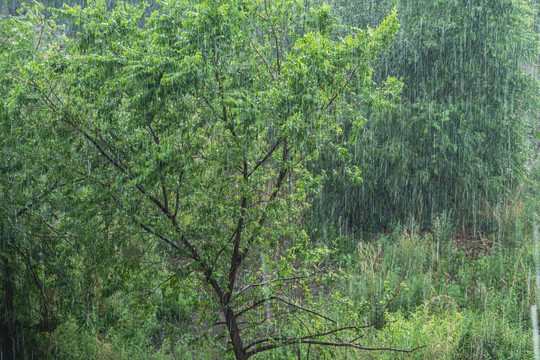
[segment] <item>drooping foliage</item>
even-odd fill
[[[399,105],[390,110],[371,107],[365,109],[365,116],[369,120],[360,132],[345,133],[341,141],[346,142],[352,160],[362,171],[363,183],[352,184],[340,169],[340,163],[331,152],[322,157],[318,167],[334,170],[315,206],[315,223],[338,223],[351,231],[374,231],[390,228],[397,223],[411,221],[425,227],[434,217],[444,213],[466,226],[489,227],[488,217],[504,203],[506,194],[519,183],[523,176],[529,151],[526,139],[537,116],[538,90],[531,71],[537,64],[538,40],[534,30],[534,4],[528,1],[498,0],[421,1],[398,1],[397,6],[401,27],[393,46],[378,58],[374,80],[378,82],[390,75],[400,78],[404,84]],[[349,2],[333,1],[333,7],[348,25],[359,26],[374,23],[388,11],[392,3],[367,1],[353,6]]]

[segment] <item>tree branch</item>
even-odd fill
[[[241,213],[239,218],[237,227],[235,231],[234,245],[233,249],[233,253],[231,257],[228,284],[228,289],[226,295],[226,302],[229,303],[234,287],[236,276],[239,266],[241,262],[241,257],[239,252],[240,246],[240,242],[242,233],[245,214],[245,210],[247,206],[247,198],[243,197],[241,201]]]
[[[44,21],[43,19],[42,25],[41,23],[41,28],[39,38],[37,43],[34,49],[34,51],[37,51],[41,44],[43,37],[44,31],[47,24],[45,19]]]
[[[321,108],[321,110],[325,110],[329,108],[335,100],[339,94],[343,92],[344,90],[348,85],[352,79],[356,71],[360,65],[357,65],[353,70],[345,83],[340,91],[333,94],[333,95],[327,104]]]
[[[151,234],[157,237],[165,242],[175,249],[179,251],[181,251],[181,250],[175,243],[163,236],[157,233],[141,222],[138,222],[140,227],[150,234]]]
[[[270,23],[271,31],[273,33],[275,40],[276,54],[277,68],[277,72],[278,76],[279,76],[281,72],[280,59],[279,45],[278,38],[277,34],[273,25],[273,24]],[[265,0],[264,3],[265,12],[268,19],[270,19],[270,16],[268,10],[267,4],[267,0]]]
[[[273,201],[277,196],[282,186],[285,177],[287,173],[287,161],[289,154],[289,149],[287,145],[286,140],[282,140],[284,141],[283,147],[282,162],[282,166],[280,170],[276,184],[276,188],[270,196],[268,202]],[[248,241],[246,248],[242,251],[241,256],[242,261],[246,258],[253,243],[256,235],[252,235]],[[266,220],[266,212],[264,212],[259,221],[259,226],[262,227]]]
[[[260,300],[255,303],[249,307],[238,312],[237,315],[239,317],[247,312],[252,310],[260,306],[266,302],[272,300],[283,302],[285,304],[303,311],[317,316],[329,321],[333,323],[337,323],[338,322],[326,316],[314,311],[310,309],[305,308],[301,306],[276,296],[271,296]]]
[[[205,94],[201,94],[201,96],[205,102],[214,114],[215,117],[216,115],[216,118],[223,120],[223,119],[215,110],[213,106],[209,101],[204,95]]]
[[[156,144],[157,145],[161,144],[160,143],[158,136],[155,133],[152,128],[152,126],[150,123],[148,126],[148,130],[150,134],[151,135],[153,140]]]
[[[258,353],[282,347],[300,343],[301,344],[309,344],[325,346],[336,347],[348,347],[360,350],[369,351],[390,351],[404,353],[412,353],[427,346],[418,346],[414,348],[409,350],[389,347],[367,347],[351,343],[341,342],[334,342],[311,340],[303,340],[291,339],[278,344],[270,344],[253,350],[246,353],[245,357],[246,359]]]
[[[228,284],[228,288],[227,292],[225,296],[225,300],[227,303],[230,301],[234,287],[235,282],[238,269],[242,260],[240,253],[240,243],[244,225],[244,219],[247,206],[247,197],[243,196],[241,201],[240,208],[241,209],[237,227],[234,232],[235,234],[233,252],[231,257]],[[248,168],[247,161],[243,161],[243,168],[241,172],[243,176],[244,183],[248,184]]]
[[[282,140],[280,137],[264,157],[256,163],[252,170],[251,170],[247,176],[248,177],[250,177],[260,166],[264,164],[264,162],[268,160],[270,157],[275,151],[279,146]]]
[[[36,203],[38,201],[42,198],[46,196],[55,190],[62,187],[66,185],[65,183],[60,183],[59,185],[57,180],[54,185],[49,188],[41,194],[30,203],[19,210],[15,215],[15,219],[23,215],[33,207]],[[73,182],[77,182],[82,181],[82,179],[78,179]]]
[[[214,63],[215,69],[214,74],[216,81],[217,81],[220,92],[219,96],[220,96],[222,103],[222,111],[223,115],[221,117],[229,131],[230,131],[232,135],[236,137],[237,135],[234,130],[234,126],[232,124],[228,124],[228,120],[227,111],[225,104],[225,98],[223,93],[224,89],[223,85],[220,78],[218,70],[218,63],[216,59],[214,54],[212,57],[213,61],[214,59]]]
[[[294,339],[297,340],[306,340],[321,337],[348,330],[356,330],[360,329],[360,328],[353,326],[345,326],[347,327],[343,327],[336,329],[334,329],[323,333],[311,334],[300,338]],[[256,345],[270,341],[282,341],[293,340],[289,338],[272,337],[274,338],[267,338],[258,340],[253,342],[246,346],[246,350]]]
[[[240,296],[239,295],[250,288],[255,287],[263,286],[280,281],[285,281],[296,280],[304,278],[308,278],[312,276],[313,275],[305,275],[301,276],[295,276],[284,278],[280,278],[260,283],[254,284],[250,284],[246,286],[237,292],[237,294],[230,300],[233,301]]]
[[[267,68],[268,72],[270,75],[273,81],[275,81],[275,78],[271,70],[273,70],[267,62],[263,55],[260,53],[251,40],[250,41],[250,45],[251,43],[252,47],[258,55],[260,57]]]
[[[184,172],[182,170],[179,175],[177,187],[176,191],[175,208],[174,214],[172,216],[171,221],[173,221],[173,223],[176,223],[176,218],[178,213],[179,207],[179,197],[180,185],[182,181]]]

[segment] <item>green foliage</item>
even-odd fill
[[[532,341],[531,332],[515,326],[495,311],[490,311],[480,315],[469,314],[465,319],[462,330],[463,333],[458,346],[455,358],[480,359],[516,359],[534,358],[533,350],[531,345]]]
[[[217,327],[212,337],[218,353],[230,351],[240,360],[264,351],[295,344],[309,323],[322,334],[339,328],[337,322],[304,307],[321,305],[311,299],[310,277],[330,255],[327,247],[313,248],[300,222],[309,199],[320,187],[322,176],[313,176],[306,167],[341,131],[343,111],[361,121],[358,102],[374,90],[372,66],[378,53],[389,44],[398,27],[393,14],[376,29],[351,29],[345,37],[332,37],[334,22],[328,7],[306,11],[300,2],[214,1],[197,4],[172,0],[142,22],[146,5],[119,3],[111,10],[103,0],[90,1],[87,8],[65,6],[57,12],[58,18],[74,24],[79,29],[75,39],[49,39],[45,53],[29,49],[31,57],[12,68],[13,75],[20,79],[16,93],[6,89],[7,102],[16,105],[22,128],[34,136],[39,157],[51,156],[58,168],[47,170],[64,181],[58,203],[51,204],[54,217],[48,220],[62,247],[77,255],[60,263],[72,271],[78,281],[62,284],[67,293],[59,302],[88,336],[93,328],[109,332],[114,347],[116,330],[123,329],[124,312],[115,311],[111,304],[116,292],[134,291],[133,300],[145,316],[156,314],[156,303],[148,300],[158,289],[162,300],[168,301],[167,292],[186,293],[169,282],[178,280],[184,287],[190,280],[209,296],[200,302],[211,309],[201,320]],[[161,303],[157,310],[158,317],[179,329],[169,336],[180,336],[191,319]],[[148,329],[128,336],[130,347],[148,347]],[[37,119],[48,132],[39,136],[26,126]],[[128,278],[147,268],[160,269],[133,282]],[[316,280],[331,277],[331,271],[324,271]],[[360,170],[351,166],[350,175],[357,178]],[[132,327],[145,321],[133,318]],[[62,324],[71,332],[70,320]],[[96,342],[91,348],[105,349]],[[151,265],[159,258],[161,267]],[[76,345],[66,341],[66,349]]]
[[[538,84],[528,67],[534,67],[538,57],[538,40],[534,27],[534,5],[530,1],[520,0],[483,1],[471,0],[449,1],[417,1],[398,1],[397,6],[401,27],[393,46],[378,57],[374,80],[379,83],[389,76],[400,78],[404,85],[398,107],[381,109],[375,106],[366,106],[364,116],[368,120],[362,130],[346,132],[337,140],[346,146],[351,160],[362,172],[363,182],[359,185],[350,182],[343,172],[326,170],[341,168],[341,160],[332,152],[325,152],[316,166],[329,174],[325,189],[316,200],[312,220],[319,229],[332,226],[341,227],[350,232],[375,232],[390,228],[412,218],[425,229],[433,218],[444,213],[467,226],[486,229],[494,226],[489,211],[499,205],[524,178],[526,161],[531,149],[527,147],[526,135],[537,120]],[[392,2],[382,1],[375,4],[371,1],[350,4],[335,0],[334,11],[350,25],[361,26],[378,21],[388,12]]]
[[[49,147],[40,145],[43,137],[55,142],[55,134],[48,128],[40,125],[39,108],[34,107],[33,97],[24,91],[23,76],[16,70],[48,49],[46,43],[55,36],[55,24],[43,18],[41,5],[26,9],[24,16],[16,18],[0,18],[0,32],[3,36],[0,46],[0,157],[0,245],[0,296],[2,311],[0,318],[0,352],[7,357],[32,357],[37,343],[41,342],[40,332],[53,330],[58,321],[52,304],[59,291],[57,277],[62,277],[66,268],[54,261],[65,255],[64,250],[59,244],[59,239],[47,229],[46,223],[55,217],[49,210],[57,203],[53,193],[65,185],[58,174],[57,153],[47,151]],[[45,264],[43,259],[51,259],[50,263]],[[34,160],[30,165],[28,159]],[[24,103],[31,105],[25,108]]]
[[[529,270],[534,266],[533,254],[534,248],[526,213],[520,213],[515,222],[522,222],[521,228],[529,228],[517,249],[504,238],[492,248],[490,255],[479,255],[475,258],[462,247],[474,245],[459,242],[455,233],[443,238],[444,232],[435,232],[441,228],[439,219],[434,220],[434,234],[425,233],[421,236],[414,232],[396,230],[392,235],[382,236],[370,243],[359,243],[355,252],[341,258],[349,276],[342,279],[341,288],[348,293],[354,304],[364,304],[364,322],[377,321],[382,308],[388,310],[379,326],[380,332],[369,334],[368,338],[376,339],[380,338],[391,339],[396,346],[408,348],[421,344],[428,346],[417,351],[412,358],[424,359],[439,358],[463,359],[504,358],[530,358],[532,351],[529,303],[534,297],[534,281]],[[383,298],[393,297],[401,283],[405,283],[392,302],[379,302]],[[401,358],[399,354],[385,354],[382,358]],[[497,239],[496,232],[487,237]]]
[[[531,175],[522,182],[526,156],[524,134],[535,103],[534,84],[522,71],[523,61],[537,55],[531,30],[531,9],[526,1],[399,2],[396,9],[387,1],[354,3],[336,1],[320,7],[300,1],[230,1],[172,1],[152,13],[146,4],[90,2],[86,8],[65,6],[52,22],[39,4],[22,11],[19,17],[1,17],[0,70],[0,298],[2,302],[0,357],[79,359],[274,358],[356,358],[360,355],[332,345],[360,337],[363,346],[377,348],[387,344],[406,349],[428,345],[411,355],[394,352],[362,352],[364,358],[531,358],[529,303],[534,296],[532,227],[538,207],[538,162],[530,164]],[[494,231],[476,233],[484,246],[472,253],[460,237],[464,226],[492,224]],[[393,231],[359,244],[355,230],[375,230],[390,226]],[[79,32],[73,39],[64,38],[56,24],[64,21]],[[317,198],[310,228],[302,226],[311,198]],[[310,234],[323,235],[327,245],[314,245]]]
[[[462,335],[463,319],[461,314],[454,310],[448,310],[440,312],[434,312],[431,307],[431,303],[426,303],[406,317],[400,311],[388,315],[389,324],[380,332],[381,338],[388,339],[393,339],[395,343],[402,347],[411,347],[421,344],[426,344],[425,348],[420,349],[412,356],[388,354],[382,355],[380,359],[456,359],[457,348]]]

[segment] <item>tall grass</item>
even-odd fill
[[[491,215],[497,225],[491,233],[475,233],[452,223],[444,214],[433,219],[430,231],[420,232],[418,228],[396,227],[392,233],[381,235],[369,241],[356,241],[356,250],[340,256],[341,264],[350,275],[339,284],[353,301],[368,304],[364,321],[369,322],[376,318],[383,308],[380,300],[405,283],[396,299],[389,305],[378,331],[371,334],[365,343],[392,343],[397,347],[412,348],[418,345],[427,345],[412,356],[389,353],[377,354],[384,359],[534,359],[534,350],[531,326],[531,305],[536,303],[537,278],[534,272],[536,237],[533,233],[534,213],[539,206],[537,196],[540,167],[537,162],[533,167],[529,181],[519,188],[512,200],[493,208]],[[355,243],[350,238],[347,243]]]

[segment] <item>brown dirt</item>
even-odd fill
[[[479,231],[474,232],[472,229],[468,229],[457,235],[454,239],[454,247],[463,251],[466,255],[468,257],[472,259],[477,259],[481,255],[488,255],[491,253],[494,243],[492,240],[487,237],[483,232]]]

